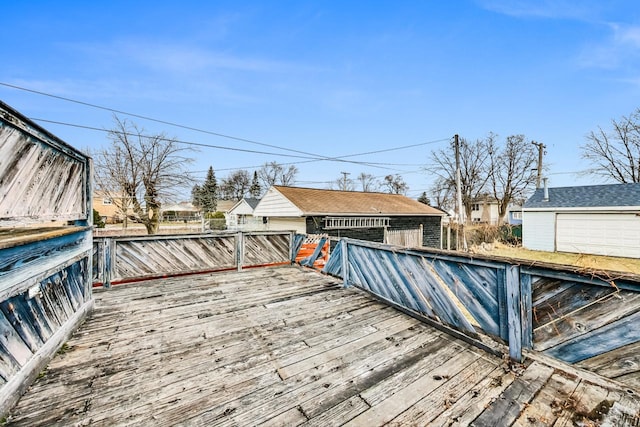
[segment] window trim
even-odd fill
[[[325,217],[323,221],[325,224],[324,229],[328,230],[337,229],[353,229],[376,228],[384,228],[389,226],[390,221],[390,217]]]

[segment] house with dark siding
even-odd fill
[[[262,217],[267,230],[291,230],[305,234],[326,234],[337,237],[345,237],[383,243],[385,242],[385,231],[410,230],[422,230],[422,246],[441,248],[442,219],[446,214],[442,211],[402,195],[382,193],[330,190],[279,186],[272,186],[254,209],[253,215]]]

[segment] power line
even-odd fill
[[[293,155],[289,154],[269,152],[231,147],[222,146],[211,144],[188,141],[170,138],[164,138],[164,140],[170,140],[181,144],[205,147],[225,150],[277,156],[302,159],[307,160],[296,162],[288,163],[284,165],[295,164],[300,164],[321,161],[334,161],[391,170],[397,170],[397,169],[385,167],[395,165],[393,164],[344,160],[347,158],[360,156],[400,150],[420,146],[432,144],[448,140],[444,139],[435,140],[422,143],[408,145],[386,149],[333,157],[323,156],[317,157]],[[114,131],[96,127],[52,120],[41,118],[30,118],[36,121],[102,132],[107,133]],[[144,136],[146,135],[126,134],[129,136]],[[403,173],[414,173],[412,172],[399,171]]]
[[[220,137],[281,150],[305,155],[305,157],[293,156],[286,156],[284,157],[315,158],[321,160],[343,161],[342,159],[363,155],[374,154],[416,147],[445,141],[450,139],[450,138],[409,145],[406,146],[336,157],[330,157],[265,143],[257,141],[202,129],[154,118],[147,116],[116,109],[52,94],[2,82],[0,82],[0,85],[7,87],[73,103],[114,113],[121,114],[167,125]],[[73,126],[65,123],[49,121],[42,119],[33,119],[47,122]],[[350,162],[348,163],[367,164],[364,162]],[[190,143],[195,146],[198,143]],[[246,152],[255,152],[247,150]],[[89,126],[84,128],[90,129]]]
[[[355,161],[346,159],[355,157],[401,150],[433,144],[450,140],[452,138],[446,138],[403,146],[333,157],[315,154],[239,137],[180,124],[143,115],[61,96],[3,82],[0,85],[7,87],[93,108],[138,118],[167,125],[242,142],[278,149],[303,155],[295,155],[254,150],[172,139],[173,141],[183,144],[232,151],[304,159],[300,161],[287,163],[284,165],[291,165],[322,161],[334,161],[390,170],[406,174],[415,173],[414,171],[404,171],[388,166],[415,166],[417,165]],[[34,118],[33,120],[49,123],[104,132],[110,132],[109,130],[93,127],[51,120]],[[232,170],[232,167],[218,170]],[[256,168],[260,166],[250,168]]]
[[[263,154],[304,159],[323,160],[311,157],[279,153],[276,153],[230,147],[221,146],[210,144],[186,141],[170,138],[157,138],[166,141],[173,141],[181,144],[205,147],[225,150],[251,153],[256,154]],[[112,132],[129,136],[136,136],[149,137],[151,136],[118,131],[115,131],[89,126],[69,123],[38,118],[29,118],[32,120],[42,122],[55,124],[96,131],[108,133]]]

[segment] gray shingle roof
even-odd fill
[[[261,199],[255,198],[245,198],[244,200],[246,201],[249,206],[253,209],[256,207],[260,200]]]
[[[544,189],[537,189],[533,195],[525,203],[524,208],[581,207],[619,207],[640,206],[640,183],[631,183],[627,184],[617,184],[548,188],[549,196],[549,201],[544,201]]]

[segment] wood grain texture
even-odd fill
[[[500,415],[511,424],[521,420],[525,409],[534,406],[536,417],[555,417],[552,396],[562,390],[566,399],[575,393],[551,368],[536,362],[521,373],[502,360],[417,321],[377,301],[355,288],[343,289],[341,281],[301,267],[278,267],[189,276],[134,283],[96,292],[96,309],[80,330],[67,342],[68,348],[50,363],[45,375],[37,380],[12,411],[8,425],[158,425],[220,426],[235,425],[470,425]],[[601,399],[601,389],[585,383],[579,391],[583,401]],[[625,411],[640,409],[640,402],[625,403]],[[573,416],[576,412],[568,406],[560,416]]]
[[[0,225],[12,225],[42,223],[49,221],[88,219],[86,208],[86,188],[88,184],[86,177],[89,166],[89,159],[76,152],[62,150],[60,145],[54,140],[36,132],[26,126],[22,128],[15,126],[15,122],[6,120],[4,116],[0,115]]]

